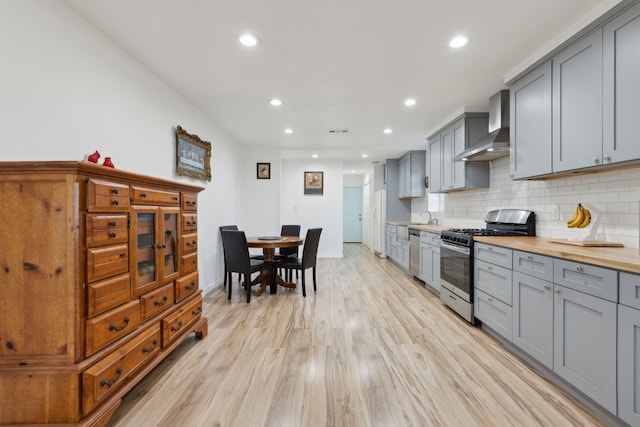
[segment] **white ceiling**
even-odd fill
[[[367,163],[398,157],[409,149],[425,149],[425,138],[463,111],[487,111],[489,97],[514,76],[621,0],[313,0],[64,0],[73,9],[198,108],[239,143],[248,146],[280,147],[285,158],[306,158],[317,152],[321,158],[344,159],[346,171],[361,172]],[[262,42],[252,50],[239,44],[237,36],[246,31],[256,34]],[[448,40],[459,33],[468,35],[470,43],[457,51],[448,47]],[[402,104],[406,97],[414,97],[418,103],[409,109]],[[276,109],[267,102],[275,96],[285,103]],[[329,129],[349,129],[346,135],[329,134]],[[386,126],[394,129],[391,135],[381,133]],[[284,135],[283,130],[293,128],[293,135]],[[180,124],[180,113],[176,111],[176,124]],[[362,161],[361,153],[370,156]]]

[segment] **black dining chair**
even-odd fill
[[[245,286],[247,294],[247,303],[250,303],[251,291],[251,274],[272,267],[272,263],[261,260],[251,259],[249,255],[249,249],[247,243],[246,236],[243,231],[227,230],[221,230],[221,232],[226,268],[229,274],[235,272],[244,275]],[[232,290],[231,282],[229,283],[228,290],[228,299],[231,300]]]
[[[232,277],[231,272],[229,272],[227,268],[226,253],[224,253],[224,246],[223,244],[224,262],[224,279],[223,283],[226,288],[228,280],[229,284],[230,286],[232,282]],[[230,231],[238,231],[238,226],[236,225],[227,225],[225,226],[220,226],[219,229],[221,233],[223,230]],[[240,280],[240,273],[238,276],[238,280]]]
[[[275,261],[281,261],[288,257],[292,257],[297,258],[299,253],[299,246],[288,248],[279,248],[275,256]],[[280,236],[294,236],[299,237],[300,235],[301,225],[294,225],[282,225]],[[298,272],[296,269],[296,280],[298,277]]]
[[[305,276],[305,271],[310,268],[312,268],[313,278],[313,284],[314,292],[317,291],[316,284],[316,270],[317,252],[322,228],[315,228],[311,229],[308,229],[305,239],[303,250],[302,258],[297,258],[290,257],[286,258],[277,265],[287,270],[297,270],[301,271],[302,279],[302,285],[303,297],[306,297]]]

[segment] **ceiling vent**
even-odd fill
[[[330,129],[329,128],[328,133],[332,135],[337,134],[347,134],[349,133],[349,129],[347,128],[337,128],[333,129]]]

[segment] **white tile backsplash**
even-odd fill
[[[420,209],[412,209],[412,220],[419,221],[423,219],[415,214],[422,209],[428,208],[444,227],[485,227],[484,218],[489,210],[503,208],[517,208],[528,209],[536,212],[536,230],[538,236],[558,238],[583,239],[593,233],[593,227],[598,227],[595,239],[622,243],[627,247],[640,248],[640,167],[571,176],[566,176],[537,181],[512,181],[509,174],[509,156],[491,162],[490,188],[449,193],[440,195],[431,195],[427,203],[427,197],[412,201]],[[565,224],[574,214],[577,203],[581,203],[593,212],[593,220],[591,225],[583,229],[569,229]],[[551,219],[555,205],[559,209],[559,220]]]

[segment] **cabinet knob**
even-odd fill
[[[593,163],[595,164],[599,164],[600,162],[600,161],[597,157],[593,157],[592,160]]]
[[[555,291],[555,293],[559,295],[560,293],[560,289],[556,288]]]
[[[544,289],[546,290],[550,290],[551,289],[550,285],[544,285]]]
[[[118,235],[114,232],[110,232],[112,233],[109,233],[109,238],[116,238],[117,236]]]
[[[603,157],[603,161],[610,162],[612,161],[611,157],[608,155],[604,155]]]
[[[576,271],[581,272],[583,271],[583,268],[581,266],[577,266],[576,269]]]
[[[115,227],[117,225],[116,221],[110,221],[108,225],[111,227]]]
[[[119,201],[117,200],[113,200],[112,203],[114,206],[118,206],[119,205]]]
[[[112,194],[119,194],[119,192],[118,188],[113,188],[112,190]]]
[[[530,255],[528,255],[527,258],[529,260],[533,260],[533,257]]]
[[[146,192],[142,192],[144,193],[141,193],[141,198],[146,198],[147,196]]]

